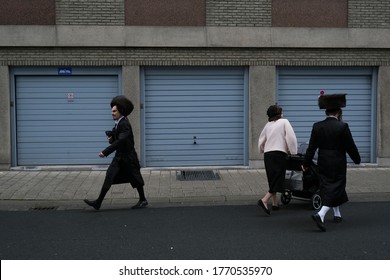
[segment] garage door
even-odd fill
[[[212,166],[241,166],[247,164],[246,151],[246,94],[247,90],[246,73],[245,68],[147,68],[143,70],[144,130],[143,160],[145,166],[150,167]]]
[[[278,68],[278,83],[277,98],[278,102],[283,108],[284,112],[284,116],[290,120],[296,132],[299,143],[308,142],[313,122],[325,119],[325,111],[318,108],[318,97],[322,89],[326,94],[339,93],[347,93],[347,107],[343,109],[343,118],[349,125],[354,138],[362,157],[362,162],[368,163],[375,162],[375,126],[376,106],[374,88],[375,79],[372,78],[376,71],[371,68],[335,68],[331,67],[327,68],[303,68],[289,67],[289,68]]]
[[[98,153],[107,146],[107,142],[104,131],[112,128],[113,124],[109,103],[112,97],[118,94],[118,76],[113,75],[101,76],[24,76],[20,75],[15,77],[16,125],[17,165],[42,165],[107,164],[110,160],[98,158]]]

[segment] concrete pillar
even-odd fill
[[[0,66],[0,144],[0,170],[9,170],[11,165],[11,131],[10,108],[10,93],[9,70],[7,66]]]
[[[270,105],[275,104],[276,98],[275,90],[276,88],[276,72],[274,66],[251,66],[249,69],[249,166],[252,168],[264,168],[263,155],[260,155],[258,149],[258,139],[261,132],[268,119],[266,115],[266,110]]]
[[[377,142],[378,152],[377,156],[378,158],[378,166],[390,166],[390,112],[389,108],[390,102],[390,96],[389,92],[390,86],[390,66],[380,66],[378,72],[378,109],[377,107],[378,115],[378,132],[377,136],[378,138]]]
[[[139,66],[122,66],[122,82],[123,80],[122,89],[122,94],[128,98],[133,102],[134,106],[134,111],[130,114],[129,119],[132,126],[134,136],[135,146],[136,151],[140,156],[141,148],[140,150],[141,144],[141,108],[140,110],[141,103],[140,80],[140,70]]]

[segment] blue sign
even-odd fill
[[[72,75],[72,68],[58,68],[58,75]]]

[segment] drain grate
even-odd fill
[[[220,180],[220,175],[216,172],[211,170],[195,171],[191,171],[181,170],[183,171],[178,171],[176,174],[176,179],[180,181],[196,181],[203,180]]]
[[[47,207],[34,207],[30,208],[30,210],[37,211],[44,211],[51,210],[55,210],[59,207],[54,206],[51,206]]]

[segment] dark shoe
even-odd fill
[[[281,207],[277,206],[272,205],[272,210],[277,211],[281,209],[279,208]]]
[[[84,198],[84,202],[88,205],[92,207],[96,210],[99,210],[101,205],[101,204],[96,201],[97,200],[92,201],[85,199]]]
[[[343,219],[343,218],[338,216],[334,216],[334,222],[337,223],[341,223]]]
[[[317,226],[321,231],[325,232],[326,230],[326,229],[323,222],[322,221],[319,215],[318,214],[314,214],[313,216],[312,214],[312,218],[315,222]]]
[[[263,200],[259,200],[257,203],[258,206],[264,210],[266,214],[270,215],[270,210],[267,208],[266,207],[262,201]]]
[[[141,201],[140,199],[136,205],[132,206],[132,209],[139,209],[144,208],[148,205],[148,201],[146,200]]]

